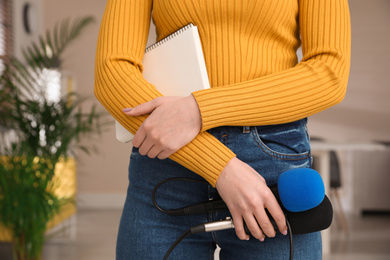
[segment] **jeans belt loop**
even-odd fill
[[[250,133],[250,126],[243,126],[243,133]]]

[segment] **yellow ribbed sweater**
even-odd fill
[[[122,112],[123,108],[135,106],[163,95],[142,77],[142,61],[148,34],[152,10],[159,40],[191,22],[198,26],[210,82],[211,89],[197,91],[193,93],[200,109],[202,120],[202,130],[193,141],[175,153],[170,158],[203,177],[214,186],[221,171],[235,155],[225,146],[205,131],[211,128],[231,125],[244,126],[278,124],[295,121],[329,108],[342,100],[346,92],[350,63],[350,18],[347,0],[169,0],[109,0],[102,20],[97,47],[95,75],[95,96],[113,116],[131,132],[135,133],[147,116],[129,117]],[[298,64],[296,51],[302,43],[303,58]]]

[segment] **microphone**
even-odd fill
[[[319,205],[323,201],[325,194],[325,190],[323,182],[321,177],[319,173],[312,169],[306,168],[296,168],[283,172],[280,176],[278,180],[278,190],[281,203],[284,207],[286,209],[291,212],[300,212],[308,210],[313,208]]]
[[[320,175],[317,171],[307,168],[297,168],[295,169],[287,170],[280,175],[277,183],[277,188],[274,186],[270,187],[271,191],[273,192],[279,203],[281,205],[287,210],[291,212],[299,212],[311,209],[319,205],[324,200],[325,192],[324,184]],[[165,213],[171,215],[176,216],[189,215],[214,212],[227,209],[227,207],[223,200],[212,200],[208,201],[177,209],[165,210]]]
[[[269,187],[278,201],[291,227],[292,234],[305,234],[320,231],[326,229],[331,225],[333,218],[333,209],[330,201],[326,195],[324,185],[321,176],[315,170],[306,168],[297,168],[285,172],[281,174],[278,180],[278,186]],[[191,233],[208,232],[234,228],[233,220],[229,218],[225,220],[210,222],[198,225],[191,228]],[[227,209],[226,204],[221,200],[217,200],[191,206],[185,211],[189,212],[205,210],[203,212],[219,209]],[[278,230],[277,226],[268,211],[266,211],[276,231]]]
[[[324,199],[320,205],[308,210],[300,212],[291,212],[284,209],[283,210],[290,225],[292,234],[305,234],[319,231],[327,229],[331,225],[333,217],[333,209],[330,201],[326,195],[325,195]],[[204,223],[193,227],[190,229],[192,233],[208,232],[217,231],[234,228],[233,220],[229,218],[218,221]],[[278,230],[276,224],[267,211],[267,213],[276,231]],[[250,233],[247,228],[245,224],[245,229],[248,234]]]
[[[321,177],[315,170],[304,168],[297,168],[285,172],[280,175],[277,186],[269,187],[277,199],[286,217],[286,223],[289,229],[290,247],[290,259],[292,259],[293,253],[293,249],[292,234],[304,234],[323,230],[327,228],[332,224],[333,212],[332,206],[328,198],[325,194],[325,188]],[[169,181],[177,180],[181,181],[183,180],[202,183],[202,181],[180,178],[170,178],[158,184],[153,191],[152,196],[153,202],[157,209],[166,214],[176,216],[205,213],[228,209],[223,200],[213,200],[178,209],[171,209],[167,210],[160,207],[155,200],[155,194],[158,188],[163,184]],[[191,234],[203,232],[209,232],[235,228],[232,218],[228,218],[224,220],[209,222],[192,227],[184,233],[174,242],[165,255],[164,260],[168,258],[173,249],[186,237]],[[275,230],[278,231],[278,227],[269,212],[266,210],[268,216]],[[250,233],[244,221],[245,230],[248,235]]]
[[[284,172],[280,175],[277,185],[270,188],[290,223],[293,234],[304,234],[323,230],[329,227],[333,218],[333,208],[328,198],[325,194],[325,188],[321,176],[315,170],[307,168],[296,168]],[[180,178],[167,179],[156,186],[153,192],[152,199],[154,204],[160,211],[172,216],[180,216],[214,212],[229,209],[223,200],[212,200],[177,209],[162,209],[157,203],[155,199],[155,194],[158,188],[165,183],[171,181],[191,181],[204,183],[196,180]],[[231,219],[225,220],[205,223],[192,228],[192,232],[207,232],[226,229],[235,227]],[[267,211],[267,213],[276,231],[277,225]]]
[[[298,212],[290,212],[286,211],[285,213],[288,220],[290,224],[291,228],[293,234],[305,234],[320,231],[329,228],[332,222],[333,218],[333,208],[329,198],[325,195],[323,202],[315,208],[310,209],[306,211]]]

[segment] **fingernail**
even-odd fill
[[[244,240],[249,241],[250,239],[250,237],[248,237]]]
[[[259,242],[264,242],[265,239],[263,238],[258,239],[261,241]]]
[[[127,112],[133,111],[131,110],[134,108],[124,108],[122,111],[126,113]]]
[[[288,231],[287,233],[287,230],[282,231],[284,232],[280,232],[284,235],[287,235]]]

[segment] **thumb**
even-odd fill
[[[134,107],[132,108],[126,108],[122,110],[126,115],[133,116],[139,116],[152,113],[153,111],[157,106],[156,102],[153,101],[155,100],[152,100]]]

